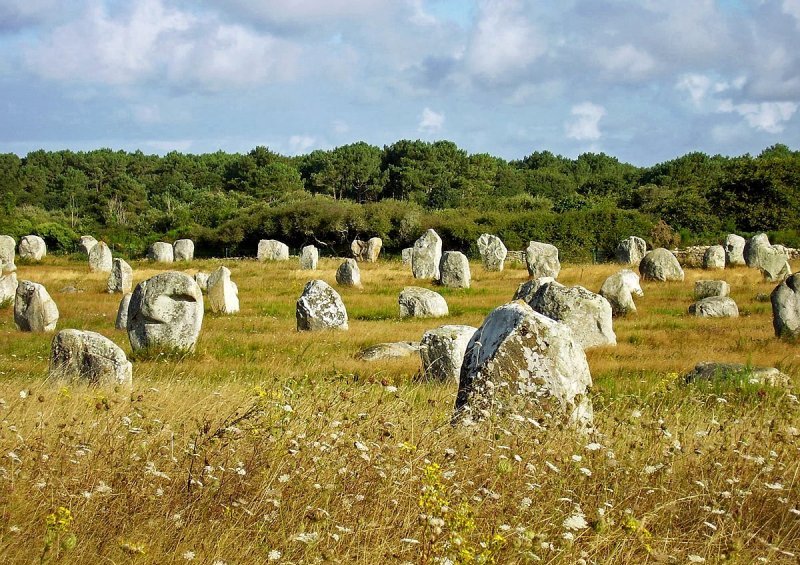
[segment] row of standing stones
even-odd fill
[[[381,344],[362,354],[364,360],[419,352],[427,378],[459,384],[453,421],[475,422],[497,414],[542,425],[542,421],[532,418],[531,404],[540,406],[536,414],[558,415],[582,429],[591,426],[591,403],[587,394],[591,380],[584,349],[617,344],[611,318],[637,311],[632,297],[643,295],[637,274],[627,268],[607,278],[598,295],[580,286],[567,287],[556,281],[561,268],[556,246],[532,241],[524,253],[531,280],[520,284],[512,302],[494,309],[479,328],[461,325],[445,325],[425,332],[420,343]],[[239,310],[238,290],[226,266],[211,274],[199,273],[193,278],[180,272],[163,272],[140,283],[131,294],[132,270],[122,259],[112,259],[105,243],[87,240],[90,270],[101,271],[111,262],[108,291],[126,293],[120,304],[116,326],[126,330],[133,350],[192,351],[200,334],[204,309],[203,291],[208,294],[213,311],[232,315]],[[731,234],[722,247],[723,267],[744,264],[761,269],[767,279],[787,278],[772,292],[773,324],[778,337],[800,336],[800,275],[790,275],[787,249],[770,245],[764,233],[749,240]],[[121,348],[100,334],[70,329],[61,331],[52,342],[51,371],[58,375],[130,385],[133,369]],[[442,285],[469,288],[469,263],[461,252],[442,252],[440,237],[428,229],[408,252],[413,277],[437,280]],[[295,306],[298,331],[348,330],[347,312],[340,295],[323,280],[309,280]],[[55,331],[59,309],[42,285],[25,280],[16,284],[15,272],[0,277],[0,291],[14,282],[14,318],[19,329],[27,331]],[[674,253],[664,249],[647,250],[643,239],[631,236],[618,245],[617,260],[638,267],[643,279],[657,281],[684,280],[683,271]],[[704,318],[739,315],[726,281],[698,281],[695,286],[696,303],[688,311]],[[447,303],[439,293],[420,287],[406,287],[399,296],[400,317],[447,317]],[[499,238],[484,233],[478,243],[486,270],[502,270],[507,251]],[[367,242],[353,241],[352,252],[361,261],[377,262],[381,241],[375,237]],[[259,243],[259,260],[288,260],[288,247],[273,239]],[[355,259],[346,259],[335,275],[338,284],[360,286],[360,274]],[[151,259],[174,258],[180,246],[182,261],[189,245],[154,245]],[[314,246],[306,246],[300,253],[301,269],[315,269],[319,254]],[[706,250],[708,268],[718,268],[720,252],[712,246]]]

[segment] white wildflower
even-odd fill
[[[688,556],[688,561],[691,563],[703,563],[706,561],[705,558],[695,554],[692,554]]]
[[[569,530],[579,530],[587,528],[588,524],[583,513],[578,512],[566,518],[562,523],[563,527]]]
[[[581,473],[588,477],[592,476],[592,471],[589,469],[585,467],[581,467],[579,470]]]
[[[316,542],[319,538],[319,532],[303,532],[295,535],[291,540],[301,542],[306,544]]]
[[[364,452],[368,452],[370,448],[361,442],[355,440],[354,445],[359,451]]]
[[[281,552],[275,549],[269,551],[267,557],[269,561],[275,561],[279,560],[282,556]]]
[[[779,482],[774,482],[776,483],[764,483],[765,487],[771,490],[781,490],[785,489],[783,484]]]
[[[195,552],[194,552],[190,550],[186,550],[182,555],[185,560],[189,561],[194,560],[195,556]]]

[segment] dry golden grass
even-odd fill
[[[51,335],[16,332],[10,309],[0,310],[0,562],[129,563],[401,563],[466,562],[627,563],[668,562],[795,563],[800,552],[799,418],[797,345],[773,338],[770,303],[756,298],[775,287],[747,268],[710,274],[688,269],[686,283],[645,283],[637,315],[614,322],[619,346],[589,350],[598,434],[587,439],[567,430],[543,432],[512,425],[456,430],[447,425],[457,386],[419,383],[417,358],[368,363],[355,359],[361,348],[383,341],[419,340],[424,330],[445,322],[478,325],[491,309],[509,300],[527,273],[520,264],[500,273],[486,273],[474,262],[472,290],[442,290],[452,314],[444,320],[398,320],[396,298],[403,286],[419,283],[397,262],[362,265],[363,290],[340,290],[350,316],[350,332],[296,333],[293,304],[312,273],[297,271],[295,262],[262,264],[251,261],[226,261],[240,289],[242,313],[228,317],[206,314],[197,354],[181,360],[159,358],[134,362],[134,391],[95,389],[45,381]],[[43,265],[19,267],[19,276],[45,284],[61,309],[60,326],[99,331],[130,352],[126,334],[112,329],[119,297],[104,294],[105,276],[89,274],[83,262],[49,257]],[[684,387],[676,376],[703,359],[778,366],[793,378],[789,391],[739,383]],[[726,278],[743,316],[737,320],[700,320],[687,315],[695,279]],[[596,290],[617,265],[566,265],[559,280]],[[337,260],[323,259],[315,276],[333,284]],[[133,264],[137,282],[158,272],[145,262]],[[178,268],[211,270],[222,261],[198,261]],[[84,290],[70,295],[59,291],[68,285]]]

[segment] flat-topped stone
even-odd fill
[[[289,259],[289,249],[287,245],[279,241],[272,239],[268,240],[260,240],[258,245],[257,258],[260,261],[281,261]]]
[[[171,244],[164,242],[155,242],[148,248],[147,258],[152,261],[163,263],[170,263],[174,262],[174,250]]]
[[[174,261],[192,261],[194,257],[195,247],[194,242],[190,239],[178,239],[173,244],[173,255]]]

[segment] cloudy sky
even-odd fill
[[[485,152],[511,159],[544,149],[572,157],[587,151],[604,152],[644,166],[697,150],[730,155],[757,152],[776,142],[800,148],[800,0],[138,0],[0,0],[0,152],[111,147],[148,153],[229,151],[242,153],[260,144],[289,155],[363,140],[380,146],[401,139],[449,139],[471,152]]]

